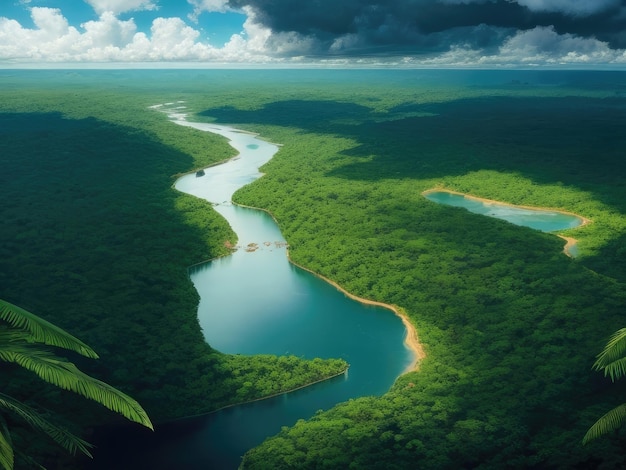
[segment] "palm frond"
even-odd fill
[[[593,367],[596,370],[604,370],[605,376],[610,376],[612,380],[619,378],[626,375],[626,365],[624,357],[626,356],[626,328],[622,328],[613,334],[607,343],[602,352],[598,355]]]
[[[28,331],[32,336],[33,341],[74,351],[84,356],[91,358],[98,358],[97,353],[87,345],[62,329],[22,308],[0,299],[0,320],[3,320],[15,328],[22,329]]]
[[[46,434],[50,437],[57,443],[73,454],[79,451],[92,458],[92,456],[88,449],[91,445],[68,431],[52,423],[41,417],[39,413],[30,407],[4,394],[0,393],[0,407],[13,413],[18,416],[26,422],[33,428]]]
[[[14,466],[14,456],[13,447],[10,434],[8,429],[4,420],[0,416],[0,466],[5,470],[13,470]]]
[[[597,420],[587,432],[584,437],[582,443],[584,445],[593,440],[609,433],[621,427],[626,420],[626,404],[621,404],[607,413]]]
[[[72,363],[32,344],[13,344],[11,348],[0,349],[0,360],[17,364],[35,373],[42,379],[60,388],[71,391],[97,402],[115,412],[119,413],[128,419],[143,425],[153,430],[153,426],[147,414],[139,404],[132,398],[113,387],[82,372]]]
[[[619,359],[612,362],[603,367],[604,371],[604,375],[610,377],[612,381],[614,381],[626,375],[626,357]]]

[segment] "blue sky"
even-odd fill
[[[0,0],[0,67],[111,64],[193,64],[207,67],[228,64],[331,65],[335,66],[462,67],[542,67],[623,68],[626,62],[626,0],[254,0]]]
[[[202,39],[218,46],[223,46],[233,34],[241,33],[246,16],[243,12],[234,10],[218,12],[211,12],[205,11],[196,16],[192,22],[189,17],[194,15],[194,6],[184,0],[161,0],[155,3],[156,8],[151,10],[137,9],[119,13],[118,17],[123,20],[133,19],[137,26],[138,30],[148,33],[154,19],[159,16],[164,17],[177,17],[185,19],[189,24],[197,28],[202,34]],[[36,7],[58,8],[71,25],[80,26],[83,22],[96,20],[100,17],[93,6],[83,0],[32,0],[28,1],[12,0],[3,0],[0,4],[0,17],[15,19],[25,27],[34,29],[35,25],[31,16],[31,8]]]

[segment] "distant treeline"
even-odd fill
[[[175,192],[168,176],[226,158],[231,151],[220,138],[172,125],[147,105],[183,99],[201,117],[248,129],[284,146],[262,170],[266,175],[234,196],[238,202],[267,209],[276,217],[295,261],[335,281],[354,294],[403,307],[416,327],[427,354],[418,371],[403,375],[385,396],[357,398],[295,425],[245,455],[245,468],[494,468],[613,468],[626,465],[621,433],[582,447],[582,435],[599,416],[624,400],[625,384],[613,384],[590,368],[611,332],[624,326],[626,298],[626,162],[623,157],[626,140],[626,102],[621,96],[622,74],[599,86],[577,86],[425,84],[405,73],[341,72],[337,74],[302,71],[221,71],[146,82],[140,87],[111,76],[94,88],[92,79],[72,77],[80,87],[39,87],[31,82],[1,91],[0,188],[3,203],[0,236],[0,296],[53,320],[93,346],[102,356],[99,369],[89,371],[131,393],[159,417],[193,413],[201,393],[209,390],[203,405],[216,406],[254,386],[251,395],[269,393],[267,375],[298,367],[292,377],[327,373],[341,362],[317,364],[289,358],[222,356],[205,345],[195,315],[197,297],[186,277],[185,265],[227,253],[223,243],[234,235],[206,204]],[[579,239],[580,257],[574,260],[564,256],[560,238],[428,201],[420,192],[438,186],[509,203],[565,209],[593,220],[590,226],[562,233]]]

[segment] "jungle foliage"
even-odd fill
[[[59,388],[95,401],[130,420],[153,430],[153,425],[140,404],[130,397],[107,384],[80,371],[74,364],[58,354],[53,350],[62,350],[71,351],[87,358],[98,359],[97,353],[84,343],[61,329],[37,316],[0,298],[0,362],[17,365],[35,374],[38,378]],[[34,409],[6,394],[0,392],[0,409],[3,413],[0,417],[0,466],[5,470],[15,469],[16,455],[21,456],[21,450],[13,447],[11,432],[6,423],[4,415],[10,415],[20,418],[33,429],[49,437],[72,454],[79,452],[91,457],[90,444],[45,418]]]
[[[84,340],[100,353],[101,359],[94,364],[76,359],[80,368],[138,399],[155,422],[197,414],[293,389],[343,371],[348,364],[339,359],[308,361],[292,357],[223,355],[206,344],[196,317],[198,297],[187,275],[188,266],[230,253],[223,242],[237,240],[227,224],[204,202],[173,190],[173,175],[231,157],[232,149],[218,137],[170,124],[165,115],[148,109],[158,98],[108,90],[102,83],[82,90],[36,81],[32,88],[20,82],[19,93],[8,84],[0,93],[0,200],[0,296],[31,311],[45,312],[44,317]],[[61,403],[55,387],[43,387],[20,373],[0,374],[1,390],[21,400],[46,409],[62,408],[64,416],[73,416],[75,423],[65,423],[76,433],[82,428],[117,420],[109,413],[97,412],[79,402]],[[46,449],[27,433],[14,439],[20,447],[29,447],[50,468],[70,468],[71,462],[60,463],[54,449]]]
[[[229,153],[221,139],[170,125],[147,105],[185,99],[198,116],[257,132],[283,147],[262,170],[266,176],[236,193],[237,202],[270,210],[277,219],[295,261],[335,281],[356,295],[401,306],[414,324],[427,354],[418,371],[403,375],[385,396],[356,398],[294,425],[246,454],[244,468],[613,468],[625,465],[622,431],[582,447],[584,433],[602,413],[624,401],[625,385],[602,378],[591,367],[608,334],[622,326],[626,289],[626,162],[623,157],[626,120],[625,77],[622,73],[518,72],[484,74],[411,71],[272,71],[165,72],[139,88],[111,73],[94,89],[88,73],[64,76],[65,88],[40,87],[36,79],[22,80],[2,93],[1,188],[3,195],[0,266],[0,296],[39,312],[42,304],[57,304],[53,319],[109,357],[97,374],[139,398],[148,411],[163,400],[171,417],[188,411],[200,391],[210,390],[205,403],[221,403],[241,389],[233,361],[260,377],[265,363],[280,365],[281,358],[244,358],[220,355],[204,344],[193,312],[197,299],[181,267],[225,253],[223,242],[233,234],[201,203],[175,193],[162,177],[223,159]],[[560,238],[430,202],[420,193],[436,186],[510,203],[568,210],[593,220],[589,226],[561,233],[579,239],[580,257],[567,258]],[[210,159],[199,150],[211,145]]]

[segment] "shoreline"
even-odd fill
[[[470,194],[452,190],[442,187],[436,187],[424,191],[420,194],[423,196],[436,192],[444,192],[461,196],[465,198],[474,200],[489,204],[505,206],[517,208],[527,209],[540,212],[554,212],[575,217],[581,220],[581,225],[572,228],[581,228],[592,223],[592,220],[575,213],[557,208],[550,208],[526,205],[520,205],[498,201],[477,196]],[[568,257],[573,258],[570,250],[579,241],[572,237],[562,235],[554,234],[566,242],[563,248],[563,251]]]
[[[175,419],[162,422],[159,424],[170,424],[185,420],[189,420],[206,416],[231,408],[243,405],[250,404],[274,398],[301,390],[311,386],[337,378],[348,373],[350,365],[349,365],[342,371],[327,377],[322,378],[299,386],[294,388],[278,392],[262,397],[251,400],[244,401],[223,406],[217,409],[210,411],[187,416],[180,417]]]
[[[287,243],[287,260],[293,265],[318,277],[334,287],[348,297],[363,304],[382,307],[392,311],[395,315],[399,317],[405,326],[406,332],[404,343],[414,354],[414,359],[401,375],[408,372],[419,370],[419,362],[426,357],[425,351],[419,340],[416,327],[411,323],[409,318],[402,308],[389,304],[360,297],[353,294],[348,291],[336,282],[308,268],[293,261],[289,254],[289,246]],[[267,209],[232,202],[232,204],[245,208],[262,211],[268,214],[278,225],[278,221],[272,212]]]
[[[404,341],[405,346],[413,352],[414,356],[413,360],[401,375],[408,372],[419,370],[419,364],[421,360],[425,359],[426,355],[425,351],[419,340],[415,326],[411,323],[409,317],[401,308],[394,305],[372,300],[357,296],[351,293],[334,281],[318,273],[295,262],[290,257],[287,252],[288,261],[293,265],[312,274],[317,277],[323,280],[334,287],[348,297],[363,304],[382,307],[392,311],[397,316],[401,319],[406,329],[406,333]]]
[[[563,252],[569,257],[572,258],[576,257],[569,251],[577,244],[578,240],[572,237],[569,237],[561,235],[556,235],[560,238],[566,241],[566,242],[563,248]]]

